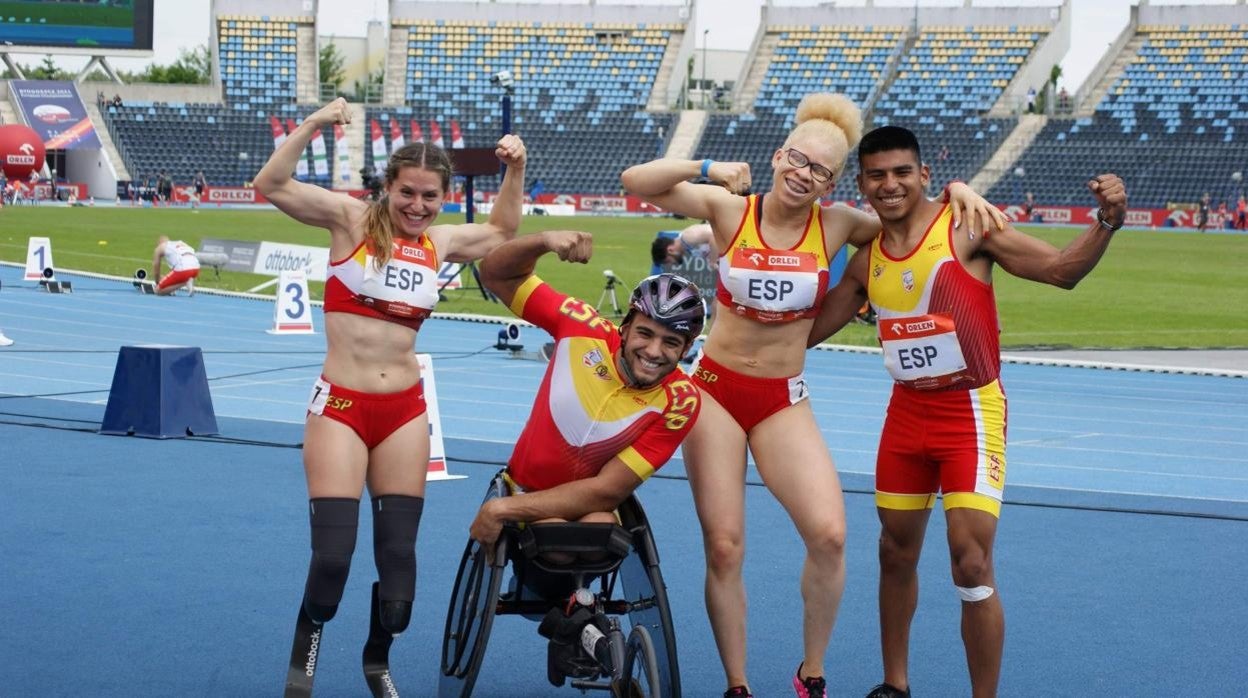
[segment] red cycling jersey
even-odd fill
[[[615,361],[622,342],[618,329],[588,304],[558,292],[533,275],[519,288],[510,306],[514,313],[549,332],[557,341],[530,416],[507,466],[512,477],[523,489],[540,490],[596,475],[611,458],[618,457],[644,481],[669,459],[694,424],[700,408],[700,393],[679,367],[654,387],[639,389],[627,387]]]

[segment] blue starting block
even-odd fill
[[[201,350],[197,347],[147,345],[143,346],[121,346],[105,413],[99,433],[109,435],[131,435],[152,438],[181,438],[189,436],[215,435],[219,433],[209,391]]]

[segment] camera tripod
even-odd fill
[[[614,317],[618,317],[622,314],[619,307],[615,288],[620,282],[618,278],[609,274],[606,278],[605,285],[596,306],[600,311],[604,309],[604,302],[609,298]]]

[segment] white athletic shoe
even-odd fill
[[[9,346],[14,344],[14,340],[10,339],[1,332],[0,333],[0,347]]]
[[[188,293],[188,297],[194,296],[195,290],[195,279],[193,278],[188,281],[186,286]]]

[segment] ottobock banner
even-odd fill
[[[326,281],[330,249],[283,243],[243,241],[209,238],[203,238],[200,244],[200,252],[224,253],[229,260],[222,268],[227,270],[247,272],[277,277],[284,271],[305,271],[309,280]]]
[[[18,108],[28,126],[37,132],[47,149],[100,149],[102,145],[74,84],[68,81],[12,80],[9,84],[13,102]]]

